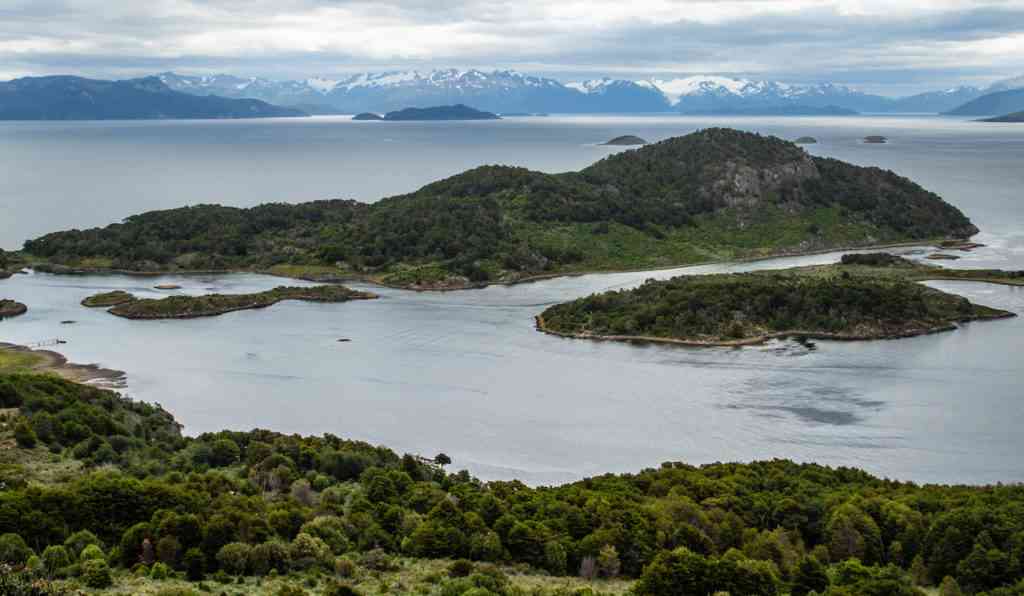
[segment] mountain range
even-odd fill
[[[27,77],[0,83],[0,120],[83,120],[128,119],[239,118],[302,116],[307,114],[294,108],[275,106],[256,98],[227,98],[215,96],[202,96],[174,91],[155,77],[118,81],[108,81],[69,76],[49,76],[45,77]]]
[[[463,104],[498,113],[544,112],[579,113],[678,112],[688,114],[807,114],[865,112],[908,113],[945,113],[988,93],[1024,87],[1024,77],[1002,81],[987,88],[965,86],[897,98],[864,93],[841,84],[789,84],[781,82],[704,75],[670,79],[625,80],[606,78],[566,83],[510,70],[493,71],[445,69],[424,72],[414,71],[364,73],[337,79],[315,78],[303,80],[277,81],[256,77],[244,78],[231,75],[189,76],[169,72],[156,75],[169,88],[190,94],[256,99],[321,113],[382,112],[410,107]]]

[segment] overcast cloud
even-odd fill
[[[27,75],[66,73],[112,78],[172,70],[190,73],[225,72],[281,78],[338,75],[356,71],[443,67],[513,68],[563,79],[606,74],[631,78],[707,73],[732,74],[798,82],[831,80],[851,84],[867,91],[900,94],[964,83],[984,84],[996,79],[1024,74],[1024,0],[735,0],[713,1],[643,0],[550,1],[538,0],[387,0],[380,2],[336,0],[0,0],[0,80]]]

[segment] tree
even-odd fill
[[[71,559],[66,547],[59,545],[51,545],[46,547],[43,552],[41,558],[46,573],[51,576],[55,575],[58,571],[71,565]]]
[[[200,549],[194,547],[187,550],[183,558],[183,565],[185,568],[186,576],[189,581],[201,581],[204,577],[204,573],[205,557]]]
[[[81,564],[83,581],[88,587],[100,589],[112,586],[112,579],[110,570],[107,562],[103,559],[90,559]]]
[[[800,563],[798,567],[791,591],[791,596],[805,596],[813,591],[821,595],[829,587],[829,580],[824,567],[820,562],[815,559],[810,557],[805,557]]]
[[[246,571],[252,548],[249,544],[236,542],[224,545],[218,552],[216,556],[217,561],[223,570],[234,575],[244,575]]]
[[[641,596],[691,596],[697,594],[708,594],[714,592],[714,586],[711,580],[711,566],[705,557],[682,548],[671,551],[662,551],[645,569],[635,587],[635,592]]]
[[[545,546],[545,568],[552,574],[557,576],[564,575],[567,567],[568,556],[565,547],[560,543],[556,541],[549,541]]]
[[[439,453],[433,459],[434,463],[442,467],[451,464],[452,460],[449,456],[444,453]]]
[[[13,533],[7,533],[0,536],[0,563],[5,563],[17,566],[25,563],[34,553],[27,545],[20,535]]]
[[[22,448],[29,449],[34,448],[38,441],[36,434],[26,418],[20,418],[14,427],[14,435],[17,445]]]
[[[959,585],[955,579],[950,576],[946,576],[942,581],[939,590],[939,596],[962,596],[962,592]]]
[[[621,564],[617,549],[612,545],[606,545],[598,552],[597,563],[597,569],[599,577],[608,578],[614,578],[619,575],[621,568]]]

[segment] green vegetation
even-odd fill
[[[116,290],[114,291],[100,293],[90,296],[82,300],[81,305],[88,307],[110,307],[134,301],[135,297],[130,293],[122,290]]]
[[[206,205],[141,214],[105,228],[53,233],[26,243],[21,257],[46,271],[126,270],[143,272],[217,270],[299,271],[310,269],[330,278],[356,276],[386,284],[417,288],[464,287],[491,282],[510,282],[534,276],[596,270],[638,269],[853,246],[970,236],[978,231],[960,211],[908,180],[889,172],[810,156],[794,144],[779,139],[725,129],[710,129],[611,156],[575,173],[549,174],[505,166],[484,166],[426,186],[413,193],[369,204],[338,200],[295,205],[271,204],[245,209]]]
[[[320,594],[555,595],[584,594],[691,595],[723,590],[752,595],[920,595],[920,585],[941,586],[941,592],[1008,596],[1024,594],[1024,486],[925,486],[878,479],[858,470],[782,461],[694,466],[672,462],[634,474],[606,475],[555,487],[531,488],[515,481],[482,483],[464,472],[448,473],[433,461],[334,436],[306,437],[260,430],[184,436],[168,412],[96,388],[38,375],[0,375],[0,441],[7,446],[0,469],[0,563],[12,566],[0,572],[1,594],[57,594],[80,589],[115,594]]]
[[[195,296],[177,295],[159,299],[123,299],[126,292],[111,292],[90,297],[83,301],[84,306],[104,306],[103,302],[114,302],[115,306],[108,311],[112,314],[129,319],[156,319],[193,318],[219,315],[239,310],[264,308],[285,300],[299,300],[317,302],[339,302],[377,298],[373,293],[355,291],[341,285],[325,285],[312,287],[292,287],[282,286],[259,293],[230,295],[214,294]]]
[[[722,344],[747,343],[772,337],[793,336],[857,339],[904,337],[954,328],[957,322],[1014,316],[1008,312],[973,304],[966,299],[920,285],[914,280],[937,279],[999,280],[1003,283],[1024,284],[1024,272],[982,271],[956,271],[921,265],[884,253],[845,256],[841,264],[762,272],[677,277],[666,281],[648,281],[636,289],[598,294],[549,308],[537,319],[540,330],[575,337],[622,339],[658,339],[697,344]]]
[[[27,312],[27,307],[22,303],[7,299],[0,299],[0,320],[11,317],[17,316]]]

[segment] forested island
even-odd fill
[[[1020,111],[1012,113],[982,120],[983,122],[1004,123],[1017,123],[1024,122],[1024,111]]]
[[[324,285],[312,287],[294,287],[280,286],[270,290],[249,294],[212,294],[196,296],[179,295],[158,299],[138,299],[126,292],[118,291],[99,294],[87,298],[81,303],[87,307],[111,306],[108,312],[114,315],[130,319],[179,319],[215,316],[241,310],[265,308],[286,300],[297,300],[315,302],[340,302],[378,298],[375,294],[357,291],[338,285]]]
[[[203,594],[328,595],[419,593],[447,596],[634,594],[638,596],[686,596],[724,591],[737,595],[922,596],[921,586],[942,586],[942,594],[1024,595],[1024,486],[1008,485],[982,487],[919,485],[876,478],[862,471],[779,460],[694,466],[675,461],[631,474],[605,475],[556,487],[532,488],[518,482],[480,482],[464,472],[446,473],[444,453],[428,459],[334,436],[287,435],[267,430],[225,431],[188,438],[168,411],[100,389],[38,374],[0,374],[0,551],[0,584],[7,594],[43,596],[97,591],[184,596]]]
[[[428,185],[415,192],[367,204],[349,200],[320,201],[302,204],[268,204],[246,209],[206,205],[146,213],[103,228],[57,232],[26,242],[20,258],[38,269],[60,273],[106,271],[161,272],[248,270],[312,279],[337,280],[356,278],[409,289],[461,288],[577,272],[645,269],[852,247],[970,237],[978,230],[961,211],[906,178],[887,171],[811,156],[797,145],[777,138],[725,129],[708,129],[607,157],[580,172],[548,174],[515,167],[485,166]]]
[[[462,104],[422,108],[409,108],[388,112],[383,116],[370,112],[361,113],[354,116],[352,120],[381,121],[433,121],[456,120],[496,120],[502,118],[494,113],[478,110]]]
[[[665,281],[649,280],[638,288],[597,294],[549,308],[536,318],[539,330],[566,337],[629,341],[650,341],[691,345],[740,345],[760,343],[773,338],[794,337],[847,340],[893,339],[956,329],[957,323],[1012,317],[1013,313],[972,303],[967,299],[924,286],[916,281],[942,279],[973,280],[1024,286],[1024,271],[952,270],[918,264],[887,253],[846,255],[840,264],[737,274],[679,276]]]

